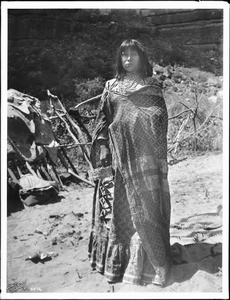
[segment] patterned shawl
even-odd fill
[[[109,143],[113,161],[112,163],[115,171],[120,173],[124,184],[130,209],[132,222],[139,235],[149,259],[153,266],[160,267],[165,265],[166,259],[169,253],[170,198],[167,177],[167,134],[168,118],[166,106],[163,97],[161,89],[153,78],[149,78],[144,85],[133,90],[127,90],[123,93],[117,80],[108,81],[101,100],[95,133],[92,147],[91,158],[94,168],[98,167],[99,151],[98,153],[97,139],[101,134],[109,139]],[[119,187],[116,188],[116,181],[115,183],[115,195],[119,198]]]

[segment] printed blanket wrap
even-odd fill
[[[96,129],[91,152],[91,158],[94,168],[100,167],[99,156],[98,136],[102,134],[108,138],[108,142],[112,156],[112,167],[114,171],[114,186],[113,205],[110,230],[106,227],[104,220],[99,217],[100,205],[95,205],[95,218],[93,224],[89,249],[92,265],[105,275],[111,281],[121,281],[139,284],[153,279],[156,273],[164,280],[167,274],[170,260],[170,244],[169,240],[170,214],[170,197],[167,176],[168,172],[167,161],[167,136],[168,116],[161,89],[156,85],[149,84],[133,92],[121,94],[113,90],[111,86],[104,91],[100,105]],[[95,197],[101,198],[100,189],[97,189]],[[99,185],[104,183],[100,181]]]

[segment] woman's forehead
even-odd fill
[[[121,50],[121,52],[128,51],[136,51],[137,53],[137,47],[134,45],[129,45],[127,46],[123,46]]]

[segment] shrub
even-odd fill
[[[82,80],[80,79],[75,79],[74,82],[75,90],[75,94],[77,98],[77,102],[79,103],[90,98],[102,93],[104,86],[105,82],[103,78],[99,77],[97,77],[91,80],[89,79]]]
[[[173,142],[177,136],[180,128],[182,129],[179,138],[179,143],[176,149],[177,153],[193,151],[211,151],[222,150],[222,99],[221,95],[222,83],[222,77],[217,77],[212,74],[198,70],[194,68],[190,69],[179,67],[174,67],[174,74],[180,74],[180,78],[184,76],[192,78],[192,80],[177,82],[178,77],[172,77],[171,84],[166,84],[164,93],[168,109],[169,117],[177,115],[181,112],[189,108],[193,110],[182,114],[178,118],[169,120],[169,128],[168,135],[169,147],[173,145]],[[197,113],[195,118],[193,118],[194,114],[191,112],[197,109]],[[198,132],[194,135],[194,131]],[[194,127],[194,121],[196,127]]]

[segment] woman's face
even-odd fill
[[[121,53],[122,65],[126,72],[138,72],[139,68],[139,65],[140,59],[139,55],[136,50],[131,49],[130,47],[123,52]]]

